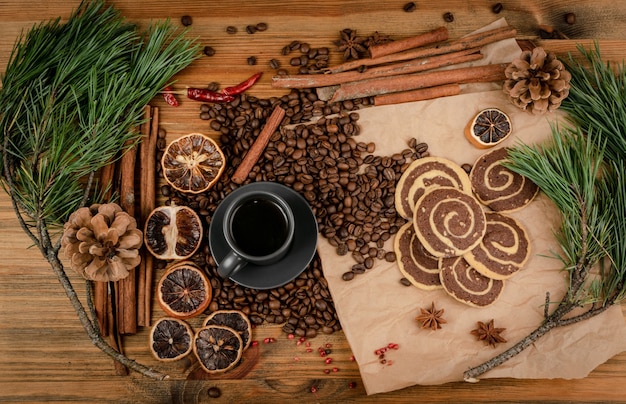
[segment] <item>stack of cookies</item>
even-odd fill
[[[518,221],[505,214],[522,208],[532,201],[538,192],[538,187],[524,177],[511,171],[501,164],[508,156],[508,148],[499,148],[486,153],[477,159],[469,176],[458,164],[444,158],[430,157],[417,160],[409,166],[398,182],[395,201],[397,212],[410,221],[401,228],[396,236],[394,245],[401,273],[416,287],[426,290],[442,288],[456,299],[471,306],[484,307],[496,301],[502,292],[505,280],[523,268],[530,254],[530,243],[526,231]]]

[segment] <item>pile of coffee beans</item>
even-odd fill
[[[220,134],[220,143],[229,164],[220,179],[207,193],[192,195],[180,193],[165,185],[160,190],[169,202],[194,208],[208,225],[217,206],[228,194],[240,186],[229,180],[255,140],[275,106],[279,105],[287,111],[280,129],[272,135],[264,153],[243,184],[260,181],[279,182],[302,194],[310,204],[316,216],[320,232],[335,248],[338,255],[351,254],[355,262],[342,278],[348,280],[373,268],[376,260],[396,261],[395,253],[384,249],[385,241],[390,239],[406,221],[395,212],[394,199],[395,185],[407,166],[416,159],[428,155],[428,146],[412,138],[406,149],[390,156],[375,156],[376,144],[358,141],[360,132],[358,109],[371,105],[371,100],[366,98],[330,104],[318,99],[314,89],[294,90],[280,98],[261,99],[244,94],[227,104],[201,105],[201,119],[210,120],[209,126]],[[269,323],[283,324],[284,332],[313,338],[318,332],[330,333],[341,329],[318,255],[298,278],[281,287],[266,291],[249,289],[219,278],[208,244],[193,259],[211,275],[214,293],[210,309],[238,309],[247,313],[254,324]]]

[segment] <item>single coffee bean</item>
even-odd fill
[[[203,54],[210,57],[215,55],[215,50],[213,47],[209,46],[205,46],[203,49]]]
[[[247,25],[246,28],[246,32],[249,34],[254,34],[257,30],[256,26],[252,25]]]
[[[497,3],[493,5],[492,8],[493,13],[497,14],[501,12],[503,10],[503,6],[502,3]]]
[[[262,31],[266,31],[268,28],[268,24],[263,22],[259,22],[261,23],[256,24],[255,28],[257,29],[255,30],[262,32]]]
[[[188,26],[192,25],[192,17],[188,15],[183,15],[181,18],[181,24],[184,26]]]
[[[270,68],[275,69],[279,69],[280,67],[280,62],[276,59],[274,58],[270,60],[269,63]]]
[[[447,12],[443,14],[443,17],[444,21],[450,23],[454,21],[454,17],[453,13],[449,12]]]
[[[249,56],[247,59],[247,64],[251,66],[256,65],[257,63],[257,58],[254,56]]]
[[[229,34],[236,34],[238,31],[237,27],[233,26],[227,26],[226,31]]]
[[[575,14],[570,12],[565,14],[565,22],[570,25],[572,25],[576,23],[576,16]]]
[[[415,2],[408,2],[403,6],[403,10],[406,12],[412,12],[416,10],[417,8]]]
[[[349,281],[353,279],[355,275],[355,273],[351,271],[347,271],[342,275],[342,279],[345,281]]]
[[[221,395],[221,391],[218,387],[214,386],[208,389],[207,393],[210,398],[219,398]]]
[[[400,283],[404,286],[411,286],[411,282],[406,278],[404,277],[400,279]]]

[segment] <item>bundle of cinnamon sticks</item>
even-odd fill
[[[137,219],[139,229],[143,229],[144,222],[156,206],[156,147],[159,125],[159,108],[147,105],[144,109],[143,123],[140,127],[141,141],[137,144],[129,144],[120,158],[112,162],[103,169],[100,176],[101,187],[106,188],[105,200],[110,201],[119,197],[119,204],[125,212]],[[94,282],[94,305],[99,326],[102,334],[109,337],[109,341],[114,348],[121,352],[121,335],[136,333],[138,326],[150,326],[153,270],[153,256],[144,247],[140,251],[142,257],[140,265],[132,270],[127,278],[116,282]],[[127,370],[116,363],[118,374],[126,374]]]
[[[436,69],[479,60],[484,56],[479,52],[483,46],[516,36],[516,30],[510,27],[497,28],[449,41],[447,28],[442,27],[416,36],[369,47],[369,57],[347,62],[326,70],[325,74],[313,75],[275,76],[272,80],[272,86],[280,88],[321,88],[330,89],[329,102],[336,102],[357,98],[374,96],[375,105],[381,105],[429,99],[458,94],[461,84],[504,80],[505,64],[490,64],[479,66],[461,67],[444,70]]]

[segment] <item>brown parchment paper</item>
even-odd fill
[[[427,291],[401,285],[399,281],[402,276],[396,264],[378,260],[374,268],[348,282],[342,280],[341,275],[355,263],[349,255],[339,256],[324,238],[320,237],[318,249],[329,286],[342,326],[358,364],[367,393],[372,394],[390,391],[417,384],[428,385],[463,380],[463,372],[507,349],[534,330],[542,321],[546,292],[550,293],[551,301],[559,301],[566,290],[566,275],[557,259],[551,257],[559,250],[553,234],[559,227],[559,214],[552,202],[541,193],[530,205],[519,211],[510,214],[524,225],[531,241],[532,254],[525,268],[506,281],[503,293],[497,302],[486,308],[472,308],[456,301],[443,290]],[[370,108],[359,111],[362,130],[358,140],[376,142],[376,155],[390,155],[406,148],[408,139],[414,137],[429,144],[430,155],[446,157],[460,164],[473,162],[484,152],[471,146],[463,134],[464,127],[477,111],[489,107],[499,107],[512,118],[513,135],[497,147],[511,146],[520,141],[530,144],[543,141],[551,135],[550,125],[560,120],[556,113],[536,117],[513,106],[497,85],[496,90],[476,92],[477,88],[466,87],[463,94],[434,100]],[[486,378],[502,377],[523,378],[583,378],[598,365],[626,349],[626,326],[620,307],[616,306],[593,318],[564,328],[553,330],[516,357],[481,377]],[[496,326],[507,328],[503,335],[509,341],[494,348],[476,340],[470,332],[479,320],[485,322],[495,318]],[[415,320],[420,308],[428,308],[432,302],[444,310],[447,323],[438,331],[421,329]],[[520,49],[514,40],[507,40],[491,46],[483,63],[507,62],[519,55]],[[399,349],[385,353],[392,365],[382,365],[373,351],[392,342],[399,344]],[[393,250],[392,238],[385,245],[385,250]],[[506,24],[502,19],[491,25]]]

